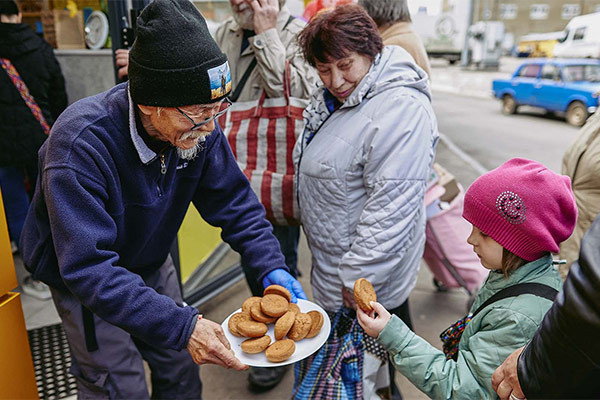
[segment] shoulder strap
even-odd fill
[[[504,288],[489,298],[473,313],[473,317],[489,305],[505,298],[511,297],[515,297],[522,294],[531,294],[548,299],[553,302],[558,292],[556,289],[544,284],[529,282],[531,283],[521,283]]]
[[[30,93],[28,88],[18,72],[8,58],[0,58],[0,64],[11,80],[13,84],[28,107],[36,119],[40,124],[45,134],[48,135],[50,128],[49,124],[46,121],[40,108],[33,97]]]
[[[231,102],[236,102],[240,95],[246,83],[257,64],[257,59],[253,57],[253,59],[240,80],[237,85],[235,90],[230,97]],[[284,29],[294,20],[294,16],[290,16],[287,21],[283,28]]]

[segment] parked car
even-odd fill
[[[584,124],[589,115],[595,112],[599,104],[600,88],[600,60],[578,59],[534,59],[521,64],[510,79],[498,79],[493,81],[493,92],[495,97],[502,100],[502,113],[507,114],[515,114],[521,104],[543,108],[552,112],[564,112],[567,122],[576,126],[580,126]]]
[[[600,12],[588,14],[575,17],[570,20],[554,48],[554,56],[559,57],[600,58]]]

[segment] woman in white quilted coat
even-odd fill
[[[403,48],[383,45],[375,24],[361,7],[355,5],[337,7],[314,17],[300,35],[300,44],[308,62],[316,67],[323,84],[314,93],[304,114],[306,127],[294,150],[301,221],[312,253],[311,285],[315,301],[329,312],[336,312],[342,305],[356,309],[352,292],[355,279],[366,278],[372,283],[382,304],[410,324],[407,299],[415,284],[425,241],[425,216],[424,197],[427,179],[434,156],[438,136],[436,119],[432,107],[427,75]],[[366,382],[363,375],[363,397],[370,398],[375,389],[374,383]],[[366,353],[363,374],[373,361]]]

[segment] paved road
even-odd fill
[[[517,115],[506,116],[500,113],[500,102],[492,98],[488,99],[463,96],[436,91],[434,95],[434,107],[438,120],[439,130],[447,136],[461,149],[488,169],[493,169],[512,157],[524,157],[539,161],[555,171],[560,172],[563,153],[568,146],[576,137],[578,130],[568,124],[562,119],[551,114],[546,114],[541,110],[524,106]]]

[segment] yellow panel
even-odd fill
[[[18,285],[15,272],[13,259],[8,230],[2,198],[1,191],[0,192],[0,297],[9,291],[15,289]]]
[[[39,399],[34,370],[22,309],[19,293],[11,292],[0,298],[0,344],[0,399]]]
[[[197,266],[204,261],[209,254],[221,243],[221,229],[213,227],[203,220],[193,205],[190,205],[178,234],[182,282],[186,280]]]

